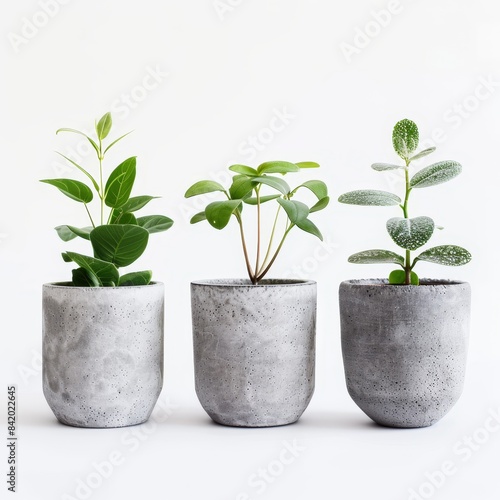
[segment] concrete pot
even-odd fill
[[[208,280],[191,283],[195,379],[196,393],[203,408],[214,421],[223,425],[246,427],[263,427],[289,424],[297,421],[307,407],[314,391],[315,359],[316,283],[312,281],[284,280],[264,280],[258,285],[252,285],[248,280]]]
[[[456,403],[462,392],[465,372],[468,343],[471,295],[470,284],[462,282],[425,280],[420,286],[400,286],[388,285],[386,280],[353,280],[340,283],[340,310],[343,359],[348,391],[354,401],[370,418],[379,424],[391,427],[427,427],[440,420]]]
[[[104,428],[130,426],[147,421],[162,389],[163,377],[163,346],[164,288],[162,282],[144,286],[107,288],[75,287],[68,283],[43,285],[43,389],[46,400],[59,421],[65,424],[80,427]]]

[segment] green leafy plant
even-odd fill
[[[105,182],[103,163],[107,152],[130,132],[115,139],[105,147],[103,143],[112,129],[112,118],[110,113],[106,113],[95,125],[96,140],[82,132],[71,128],[61,128],[55,133],[68,132],[84,136],[95,151],[98,161],[98,174],[97,179],[87,170],[68,157],[58,153],[81,172],[90,180],[92,188],[80,181],[72,179],[48,179],[40,181],[56,187],[70,199],[83,204],[92,225],[81,228],[69,225],[62,225],[55,228],[60,238],[66,242],[78,237],[90,241],[93,251],[93,257],[69,251],[61,254],[65,262],[72,262],[80,266],[72,271],[72,282],[74,286],[96,287],[148,285],[152,278],[152,271],[133,272],[120,276],[119,268],[128,266],[137,260],[146,249],[150,234],[165,231],[171,227],[173,222],[170,218],[160,215],[136,217],[135,213],[157,197],[144,195],[131,197],[132,190],[136,175],[136,157],[131,157],[125,160],[113,170]],[[89,207],[94,198],[94,191],[99,199],[99,219],[92,217]]]
[[[409,218],[409,198],[413,190],[437,185],[449,181],[461,173],[462,167],[458,162],[449,160],[436,163],[419,170],[410,178],[410,166],[413,161],[424,157],[434,152],[436,148],[432,147],[416,153],[419,142],[419,132],[416,124],[405,118],[394,126],[392,141],[395,151],[404,162],[403,166],[384,163],[376,163],[371,166],[377,171],[403,170],[405,178],[405,192],[403,200],[395,194],[386,191],[370,190],[353,191],[339,196],[339,202],[353,205],[376,206],[394,206],[399,205],[403,212],[403,217],[390,218],[385,226],[393,241],[406,252],[404,256],[388,250],[373,249],[354,254],[349,258],[349,262],[362,264],[383,263],[398,264],[401,268],[390,273],[389,283],[419,285],[419,278],[413,270],[418,261],[423,261],[450,266],[460,266],[468,263],[471,259],[470,253],[462,247],[451,245],[443,245],[427,249],[412,260],[411,253],[426,244],[433,234],[436,226],[432,218],[425,216]]]
[[[186,198],[220,191],[226,199],[209,203],[203,211],[193,216],[190,223],[194,224],[206,220],[213,227],[219,230],[225,228],[233,216],[239,226],[240,235],[248,276],[253,284],[257,284],[269,271],[281,250],[290,231],[296,227],[323,240],[320,231],[310,219],[309,215],[325,208],[329,202],[327,186],[324,182],[317,180],[308,180],[292,190],[283,177],[287,174],[299,172],[304,169],[319,168],[319,164],[312,162],[291,163],[284,161],[270,161],[259,165],[256,169],[245,165],[238,164],[230,166],[229,170],[237,174],[233,176],[231,186],[227,189],[217,182],[206,180],[197,182],[189,188],[185,194]],[[257,228],[255,264],[252,266],[246,241],[242,214],[244,205],[255,207]],[[263,246],[262,229],[262,206],[265,202],[275,206],[272,228],[267,244]],[[300,189],[310,190],[316,198],[316,202],[310,207],[294,198]],[[278,241],[278,223],[281,216],[286,218],[285,227]]]

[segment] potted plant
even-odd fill
[[[224,425],[248,427],[259,427],[283,425],[297,421],[309,403],[314,389],[315,355],[316,282],[304,280],[264,279],[279,254],[290,231],[296,227],[321,239],[322,235],[309,216],[327,206],[329,201],[326,185],[322,181],[309,180],[292,189],[282,176],[320,166],[314,162],[293,163],[282,161],[271,161],[254,168],[239,164],[228,167],[234,174],[229,190],[214,181],[199,181],[189,188],[184,196],[189,197],[219,191],[226,199],[209,203],[203,212],[197,214],[190,220],[193,224],[206,220],[214,229],[223,230],[233,219],[238,227],[247,271],[249,279],[225,279],[196,281],[191,283],[195,378],[196,392],[203,408],[214,421]],[[255,210],[256,231],[255,240],[255,258],[251,260],[242,216],[251,208]],[[295,199],[299,193],[310,190],[315,200],[311,207]],[[263,220],[266,209],[270,209],[269,239],[264,243]]]
[[[91,187],[75,179],[51,179],[40,181],[56,187],[69,198],[83,205],[91,224],[84,228],[68,225],[57,226],[56,230],[61,239],[66,242],[78,237],[88,241],[92,248],[93,256],[67,251],[62,254],[63,260],[76,264],[71,281],[43,285],[43,389],[47,402],[60,422],[77,427],[118,427],[138,424],[148,419],[161,391],[163,376],[163,335],[164,289],[162,283],[152,281],[152,271],[137,271],[120,275],[119,269],[135,262],[145,251],[150,234],[167,230],[174,222],[163,215],[136,217],[135,213],[152,200],[153,196],[131,196],[136,173],[136,157],[130,157],[115,168],[104,183],[103,163],[107,152],[128,133],[103,146],[112,126],[111,113],[107,113],[95,124],[96,140],[77,130],[63,128],[56,132],[71,132],[85,136],[95,151],[98,161],[98,175],[94,176],[87,170],[69,158],[63,157],[90,179]],[[97,216],[91,214],[89,207],[94,198],[93,189],[97,194],[99,207]]]
[[[396,123],[393,133],[393,147],[404,162],[404,166],[376,162],[372,167],[376,171],[403,171],[405,179],[404,199],[390,192],[369,190],[353,191],[340,196],[339,201],[346,204],[373,206],[400,206],[403,217],[390,218],[385,226],[394,243],[404,250],[404,255],[387,250],[375,249],[353,254],[348,262],[364,264],[379,263],[400,266],[385,279],[352,280],[341,283],[339,291],[343,358],[348,391],[355,402],[369,417],[379,424],[392,427],[421,427],[433,425],[448,412],[461,395],[464,379],[469,331],[470,303],[470,286],[466,282],[419,278],[413,269],[421,261],[458,267],[469,262],[471,258],[469,251],[454,245],[444,245],[428,248],[413,258],[412,253],[428,242],[437,226],[429,216],[409,217],[409,200],[412,192],[451,180],[461,172],[462,166],[455,161],[442,161],[426,167],[410,176],[411,162],[431,154],[436,148],[430,148],[417,153],[419,135],[417,125],[408,119]]]

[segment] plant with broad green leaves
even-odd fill
[[[237,164],[230,166],[229,170],[237,174],[233,176],[231,186],[227,189],[217,182],[206,180],[197,182],[189,188],[185,194],[186,198],[214,192],[222,192],[226,199],[209,203],[203,211],[193,216],[190,223],[194,224],[206,220],[212,227],[221,230],[227,226],[232,217],[237,221],[248,275],[253,284],[259,283],[269,271],[281,250],[290,231],[295,227],[314,235],[322,240],[322,236],[316,225],[309,219],[309,215],[325,208],[329,202],[327,186],[324,182],[317,180],[309,180],[292,189],[282,177],[288,174],[311,168],[318,168],[319,164],[312,162],[293,163],[284,161],[270,161],[259,165],[256,169],[245,165]],[[244,205],[255,207],[257,227],[255,261],[251,261],[245,235],[243,220],[243,209]],[[276,203],[271,233],[265,246],[262,237],[262,207],[263,203]],[[307,189],[315,196],[316,202],[310,207],[294,198],[300,189]],[[285,226],[280,238],[277,238],[279,217],[285,217]],[[266,194],[263,190],[270,190],[271,194]]]
[[[349,258],[349,262],[362,264],[383,263],[397,264],[402,268],[391,272],[389,276],[389,284],[419,285],[419,278],[413,270],[418,261],[423,261],[450,266],[459,266],[467,264],[471,259],[470,253],[462,247],[451,245],[443,245],[427,249],[412,260],[411,253],[426,244],[432,236],[436,227],[432,218],[425,216],[409,218],[409,198],[413,190],[432,186],[449,181],[461,173],[462,167],[458,162],[450,160],[435,163],[420,170],[410,177],[410,166],[413,161],[424,157],[434,152],[436,148],[432,147],[416,153],[419,142],[419,132],[416,124],[406,118],[394,126],[392,141],[395,151],[405,164],[401,166],[384,163],[376,163],[371,166],[376,171],[404,170],[405,178],[405,191],[404,200],[395,194],[386,191],[370,190],[357,190],[339,196],[339,202],[347,204],[370,206],[400,206],[403,212],[403,217],[390,218],[385,226],[393,241],[405,251],[405,257],[388,250],[373,249],[354,254]]]
[[[99,200],[99,218],[93,218],[88,205],[95,198],[92,189],[85,183],[72,179],[48,179],[40,181],[56,187],[66,196],[83,205],[92,225],[81,228],[69,225],[62,225],[55,228],[60,238],[66,242],[78,237],[90,241],[93,251],[93,256],[88,256],[68,251],[61,254],[65,262],[73,262],[80,267],[72,271],[72,282],[73,286],[93,287],[137,286],[150,284],[153,274],[150,270],[130,273],[120,276],[119,268],[128,266],[137,260],[146,249],[150,234],[165,231],[171,227],[173,222],[170,218],[160,215],[137,217],[133,214],[157,197],[151,196],[140,196],[130,197],[136,175],[136,157],[131,157],[125,160],[113,170],[105,182],[103,164],[107,152],[130,132],[117,138],[105,147],[103,143],[112,128],[112,118],[110,113],[106,113],[95,125],[96,141],[78,129],[62,128],[55,133],[70,132],[84,136],[89,141],[97,156],[99,167],[97,179],[87,170],[68,157],[58,153],[90,179],[93,188]]]

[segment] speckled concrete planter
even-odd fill
[[[105,428],[134,425],[147,421],[159,396],[163,381],[163,338],[164,288],[162,283],[134,287],[100,288],[75,287],[62,283],[43,285],[43,389],[46,400],[59,421],[65,424],[80,427]]]
[[[214,421],[223,425],[246,427],[263,427],[289,424],[297,421],[308,405],[314,391],[315,355],[316,283],[311,281],[283,280],[264,280],[260,285],[253,285],[247,280],[208,280],[191,283],[195,378],[196,392],[203,408]]]
[[[348,391],[354,401],[371,419],[382,425],[393,427],[427,427],[440,420],[456,403],[462,392],[465,372],[469,330],[471,291],[468,283],[459,282],[426,280],[419,286],[389,286],[385,280],[355,280],[343,282],[340,286],[340,310],[343,359]]]

